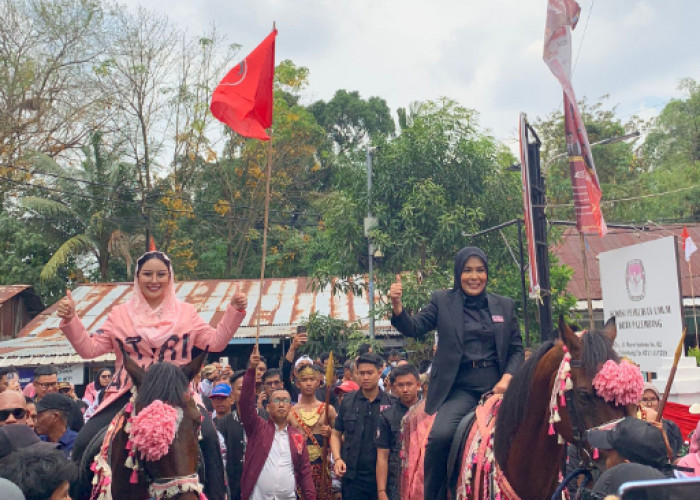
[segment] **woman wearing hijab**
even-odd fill
[[[74,461],[79,462],[90,439],[101,429],[107,426],[112,419],[129,401],[132,383],[123,365],[123,355],[118,343],[123,344],[126,354],[143,366],[163,361],[182,366],[191,361],[193,347],[204,349],[208,347],[210,352],[219,352],[227,346],[246,314],[247,299],[245,294],[236,293],[217,327],[213,328],[199,316],[194,306],[180,300],[175,296],[174,277],[170,259],[162,252],[151,251],[140,257],[137,262],[132,296],[129,301],[114,307],[101,327],[93,334],[88,334],[75,312],[75,306],[70,293],[58,304],[58,315],[62,320],[59,326],[81,358],[89,359],[112,352],[116,356],[114,376],[105,391],[101,403],[76,439],[72,456]],[[218,449],[218,438],[210,418],[206,415],[202,425],[202,448],[211,487],[216,488],[209,498],[219,498],[214,491],[225,491],[223,480],[223,466]],[[211,484],[212,479],[223,483],[217,486]]]
[[[93,404],[99,392],[107,387],[111,381],[112,373],[111,369],[107,367],[101,367],[96,373],[91,383],[86,386],[82,400],[89,405]]]
[[[504,393],[514,373],[524,361],[522,342],[513,299],[486,292],[488,276],[488,261],[485,253],[477,247],[464,247],[455,256],[453,289],[433,291],[430,303],[415,315],[409,315],[403,308],[401,300],[402,288],[400,278],[391,286],[390,295],[392,306],[391,324],[402,334],[413,337],[420,337],[437,328],[439,341],[432,367],[425,411],[431,415],[437,413],[425,450],[425,478],[424,499],[439,500],[447,498],[447,460],[452,439],[462,418],[474,409],[484,392]]]

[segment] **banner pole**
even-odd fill
[[[689,277],[690,279],[691,289],[692,305],[694,324],[696,343],[696,348],[700,348],[700,344],[699,339],[697,317],[695,299],[694,286],[693,282],[694,278],[692,270],[692,256],[688,261]]]
[[[259,341],[261,317],[261,307],[265,275],[266,259],[267,244],[269,217],[270,191],[271,168],[272,162],[272,135],[270,134],[270,138],[268,142],[268,153],[266,174],[265,195],[264,220],[263,237],[263,243],[260,275],[259,288],[259,293],[257,306],[256,335],[255,342],[258,347]]]
[[[663,411],[666,405],[672,386],[674,380],[681,355],[682,355],[687,328],[684,326],[681,337],[675,352],[673,364],[668,377],[664,391],[659,406],[658,412],[656,416],[656,422],[661,422]]]
[[[585,288],[589,318],[589,327],[591,331],[595,330],[595,324],[593,314],[593,308],[590,289],[590,283],[588,269],[587,257],[585,245],[585,237],[583,232],[579,231],[583,269]]]

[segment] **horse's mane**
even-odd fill
[[[550,340],[541,345],[537,351],[533,352],[531,356],[513,377],[504,396],[498,411],[498,418],[496,423],[494,441],[494,453],[497,461],[503,466],[505,462],[512,437],[528,407],[531,386],[536,368],[539,362],[550,350],[555,344]]]
[[[530,392],[536,368],[539,362],[544,356],[555,344],[549,340],[538,349],[513,377],[505,394],[499,409],[494,439],[494,452],[496,459],[500,464],[505,465],[512,438],[524,416],[530,402]],[[596,331],[586,333],[582,337],[583,348],[581,363],[581,367],[589,379],[593,379],[603,363],[608,360],[620,361],[612,346],[612,341],[603,333]]]
[[[613,360],[619,363],[619,358],[613,348],[612,341],[602,333],[597,331],[591,331],[582,336],[583,343],[582,364],[582,368],[589,379],[593,379],[603,363],[608,360]]]
[[[184,407],[186,403],[185,399],[185,395],[188,389],[188,382],[187,378],[180,368],[170,363],[161,362],[152,365],[145,374],[143,381],[138,389],[136,404],[138,407],[143,408],[156,400],[160,400],[164,402],[175,406]]]

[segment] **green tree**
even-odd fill
[[[222,269],[217,260],[224,262],[223,277],[253,277],[259,275],[261,256],[266,170],[268,158],[268,143],[244,138],[227,129],[228,142],[222,154],[205,168],[198,179],[199,194],[194,199],[195,213],[211,214],[204,218],[198,217],[183,225],[183,231],[193,231],[203,237],[194,239],[194,249],[197,254],[205,252],[207,259],[199,263],[197,273],[209,273],[212,268]],[[296,67],[291,61],[282,61],[275,76],[274,109],[274,122],[272,128],[272,167],[268,261],[269,275],[283,276],[306,274],[301,250],[306,244],[305,230],[311,200],[321,184],[322,170],[317,154],[324,141],[324,133],[311,113],[297,102],[296,96],[306,83],[307,68]]]
[[[687,78],[680,81],[679,88],[684,94],[684,98],[671,100],[651,123],[648,135],[642,148],[641,166],[646,173],[642,185],[644,194],[652,195],[647,198],[633,201],[633,207],[648,214],[647,220],[679,219],[695,221],[700,220],[700,202],[698,198],[700,183],[700,84],[693,79]],[[673,192],[667,195],[659,195],[669,191]]]
[[[134,200],[133,172],[129,166],[118,161],[118,152],[104,152],[101,132],[91,134],[90,145],[83,148],[84,159],[81,169],[75,170],[60,165],[46,156],[34,156],[37,175],[43,175],[51,182],[44,196],[26,196],[21,199],[22,206],[27,209],[31,221],[42,224],[46,237],[59,242],[59,246],[42,269],[40,277],[45,280],[55,278],[59,273],[59,269],[73,258],[89,254],[97,260],[100,280],[108,281],[110,256],[117,255],[130,264],[130,249],[120,228],[124,227],[120,220],[128,215]]]
[[[543,119],[536,120],[534,126],[543,142],[541,152],[541,166],[546,179],[548,214],[549,219],[568,220],[575,220],[573,199],[566,147],[563,112],[558,110]],[[592,146],[592,152],[602,191],[604,201],[631,197],[639,194],[639,184],[644,174],[635,153],[635,141],[630,140]],[[643,125],[635,116],[623,123],[616,113],[616,109],[607,107],[605,102],[608,96],[604,97],[592,104],[583,99],[579,104],[581,113],[591,144],[608,139],[615,138],[640,130]],[[603,214],[608,222],[620,222],[631,221],[636,218],[634,212],[629,210],[629,205],[604,203]]]
[[[344,153],[361,148],[370,137],[376,140],[380,137],[387,138],[395,133],[395,125],[385,100],[375,96],[366,100],[361,98],[359,92],[339,89],[328,102],[318,101],[309,106],[309,110],[324,129],[339,153]]]

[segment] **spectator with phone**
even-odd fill
[[[6,390],[12,390],[17,391],[21,390],[20,388],[18,379],[19,379],[17,371],[13,368],[7,367],[0,367],[0,394]]]

